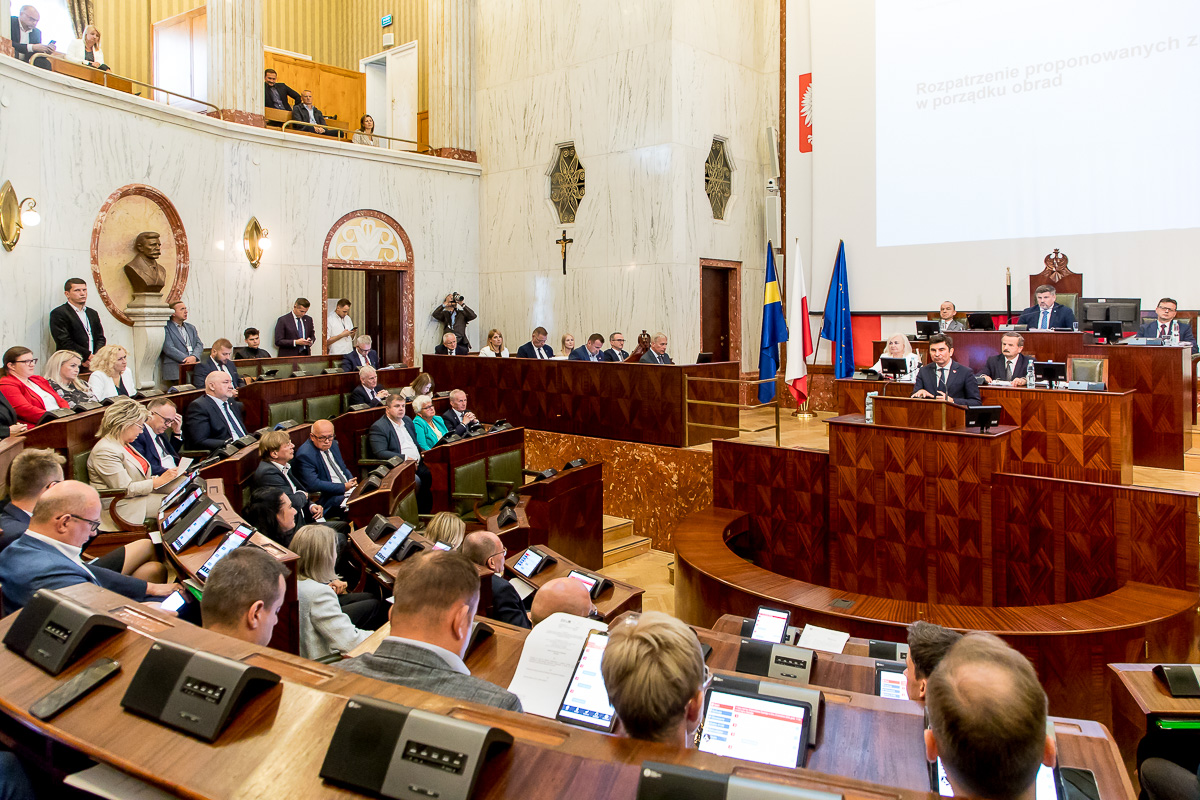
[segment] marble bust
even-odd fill
[[[135,294],[160,292],[165,285],[167,277],[166,269],[156,261],[161,254],[161,238],[158,232],[149,231],[138,234],[133,245],[137,255],[123,268]]]

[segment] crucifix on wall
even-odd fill
[[[560,245],[563,268],[563,275],[566,276],[566,255],[567,245],[573,242],[573,238],[567,238],[565,228],[562,232],[562,237],[554,243]]]

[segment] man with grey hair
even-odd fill
[[[674,363],[670,357],[666,352],[668,344],[668,338],[666,334],[662,332],[658,332],[652,337],[650,348],[640,359],[640,363],[661,364],[672,364]]]
[[[371,407],[381,406],[389,395],[389,392],[385,389],[378,387],[378,376],[375,368],[369,365],[359,367],[357,371],[359,376],[360,385],[355,387],[349,397],[349,406],[361,404]]]
[[[10,30],[12,41],[16,55],[21,61],[30,62],[33,55],[38,54],[51,55],[57,50],[54,43],[42,44],[42,33],[37,27],[40,20],[40,13],[33,5],[25,5],[20,8],[18,15],[11,17]],[[34,65],[49,70],[51,66],[46,59],[37,59]]]
[[[450,392],[449,399],[449,407],[442,415],[443,420],[446,424],[447,431],[461,436],[466,434],[468,430],[480,424],[474,412],[467,409],[467,393],[460,389],[455,389]]]
[[[442,337],[442,343],[435,347],[435,354],[442,355],[467,355],[469,352],[467,345],[460,343],[456,334],[452,332],[445,332]]]
[[[354,372],[364,366],[379,367],[379,358],[377,352],[372,347],[373,341],[371,336],[363,334],[354,337],[354,349],[343,356],[341,366],[344,372]]]
[[[1005,332],[1001,338],[1001,353],[989,357],[982,373],[985,383],[996,381],[1003,381],[1022,388],[1027,385],[1026,377],[1029,366],[1032,362],[1030,358],[1023,354],[1024,338],[1019,332]]]

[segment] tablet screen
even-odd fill
[[[448,551],[452,549],[449,545],[442,542],[436,542],[432,544],[432,549],[437,550]]]
[[[218,505],[211,503],[171,544],[172,550],[177,553],[181,552],[195,537],[215,516],[218,511]]]
[[[571,570],[567,576],[581,581],[590,592],[597,582],[597,579],[591,576],[576,570]]]
[[[608,639],[607,632],[591,631],[588,636],[557,715],[558,720],[610,732],[615,722],[615,711],[610,702],[601,672],[601,662]]]
[[[532,577],[533,572],[538,566],[544,558],[544,555],[532,549],[527,549],[518,560],[514,566],[514,570],[521,575],[525,577]]]
[[[169,529],[192,507],[203,492],[201,489],[197,488],[187,495],[179,505],[165,517],[163,524],[163,529]]]
[[[907,687],[907,678],[903,669],[891,669],[877,666],[876,695],[882,698],[908,700]]]
[[[790,616],[789,612],[760,606],[750,638],[755,640],[781,644],[787,631],[787,627]]]
[[[161,506],[169,508],[173,504],[191,487],[190,485],[197,473],[193,471],[186,474],[185,478],[163,501]]]
[[[243,523],[229,534],[217,549],[197,572],[197,576],[202,580],[206,579],[214,566],[226,555],[244,544],[254,531]]]
[[[1036,779],[1036,800],[1057,800],[1058,795],[1055,785],[1055,775],[1053,769],[1042,764],[1039,769]],[[941,796],[954,796],[954,791],[947,777],[940,758],[937,759],[938,791]]]
[[[800,766],[806,744],[805,721],[808,711],[807,704],[798,705],[774,699],[748,696],[714,689],[710,693],[699,749],[708,753],[789,768]]]
[[[380,548],[376,553],[374,557],[375,562],[380,565],[384,564],[394,555],[397,550],[405,541],[414,528],[410,524],[403,523]]]

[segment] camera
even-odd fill
[[[452,295],[452,300],[457,304],[461,304],[465,302],[465,298],[460,294],[455,291]]]

